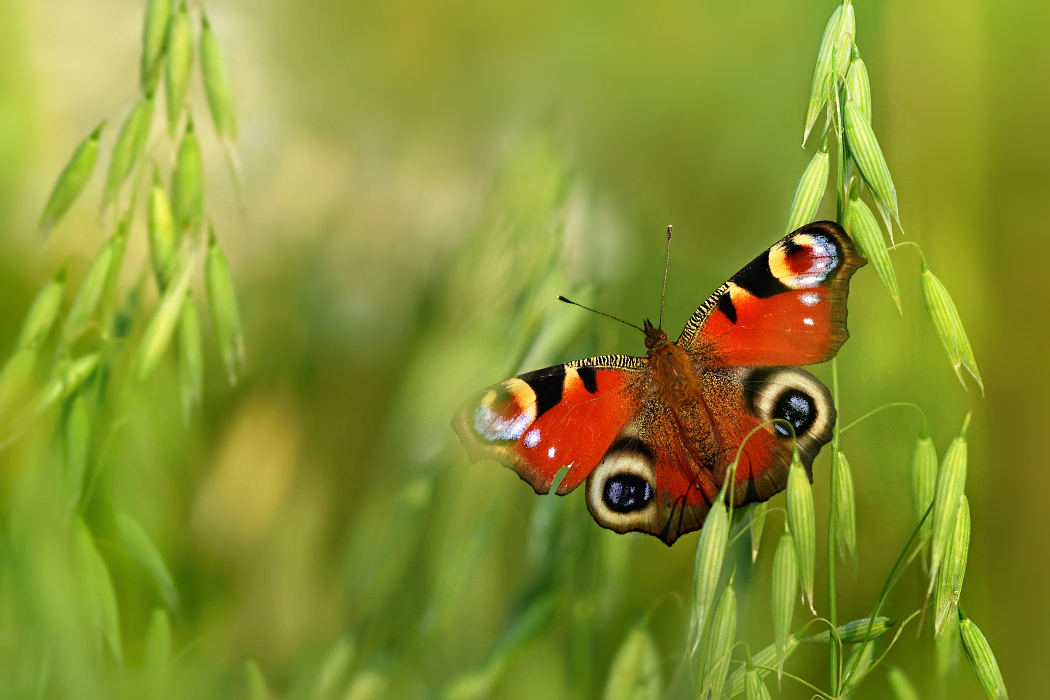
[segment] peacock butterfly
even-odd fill
[[[608,355],[574,361],[522,374],[484,390],[458,412],[452,424],[473,461],[487,456],[514,470],[541,495],[548,492],[559,469],[568,467],[556,493],[566,495],[586,480],[586,503],[596,522],[616,532],[643,531],[671,544],[681,535],[700,528],[745,437],[757,426],[776,417],[790,422],[795,431],[780,422],[766,425],[743,444],[733,492],[736,506],[766,500],[785,488],[794,444],[812,479],[811,462],[830,438],[837,413],[827,388],[811,374],[794,366],[831,360],[847,338],[847,301],[849,278],[866,262],[843,229],[832,221],[810,223],[785,236],[719,287],[692,315],[678,340],[672,343],[660,327],[644,321],[646,357]]]

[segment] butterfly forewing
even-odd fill
[[[712,361],[729,366],[750,366],[802,365],[826,361],[835,355],[848,337],[846,322],[848,283],[853,273],[866,263],[842,228],[831,222],[815,222],[790,233],[752,261],[713,294],[693,315],[678,341],[680,347],[709,355]]]
[[[456,416],[453,426],[474,461],[488,456],[513,469],[540,494],[547,493],[556,474],[563,467],[569,468],[558,489],[559,494],[568,493],[581,483],[602,458],[625,425],[638,411],[640,384],[645,361],[625,356],[605,356],[555,366],[527,373],[490,387],[465,405]]]

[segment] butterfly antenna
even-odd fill
[[[669,264],[669,254],[672,235],[672,227],[670,224],[667,228],[667,246],[665,264],[665,271],[662,294],[658,329],[662,329],[662,318],[664,310],[664,306],[666,295],[666,289]]]
[[[574,305],[597,314],[617,321],[643,332],[644,334],[645,330],[624,320],[606,313],[601,312],[573,301],[563,296],[559,295],[558,300],[569,304]]]

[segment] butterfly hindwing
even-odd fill
[[[705,374],[694,397],[682,397],[673,404],[658,396],[650,397],[637,417],[622,429],[586,480],[587,507],[600,525],[618,532],[639,531],[654,535],[670,545],[681,535],[701,528],[707,513],[736,460],[733,500],[736,506],[767,500],[785,488],[795,437],[803,465],[808,471],[821,446],[829,441],[836,414],[829,392],[819,380],[799,368],[777,367],[769,368],[731,368]]]
[[[786,236],[746,266],[721,287],[693,314],[678,342],[684,349],[702,352],[729,366],[758,366],[801,365],[826,361],[835,355],[848,337],[846,324],[848,284],[853,273],[866,263],[843,229],[835,223],[824,221],[806,225]]]
[[[512,469],[538,493],[547,493],[556,474],[563,467],[569,467],[558,489],[559,494],[568,493],[581,483],[602,458],[616,437],[639,410],[638,383],[644,363],[641,359],[624,356],[604,356],[554,366],[520,375],[488,388],[461,409],[454,420],[453,426],[474,461],[484,457],[492,458]]]

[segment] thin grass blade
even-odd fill
[[[888,665],[885,665],[887,683],[891,690],[894,700],[920,700],[920,696],[906,675],[899,667]]]
[[[172,648],[170,619],[165,608],[159,607],[153,610],[146,632],[143,657],[143,664],[146,668],[160,670],[167,668],[171,659]]]
[[[258,664],[255,660],[248,660],[245,665],[245,677],[248,695],[249,700],[270,700],[271,696],[267,682]]]
[[[778,653],[776,644],[771,644],[751,657],[751,663],[762,679],[770,672],[767,668],[777,667],[778,659]],[[730,674],[725,691],[725,697],[735,697],[745,691],[746,677],[746,666],[740,666]],[[787,639],[783,649],[782,657],[786,660],[798,648],[800,641],[796,635],[792,635]]]
[[[154,582],[169,608],[174,609],[178,603],[178,594],[174,581],[160,552],[148,534],[134,518],[123,512],[117,511],[114,517],[118,537],[126,553],[142,567]]]

